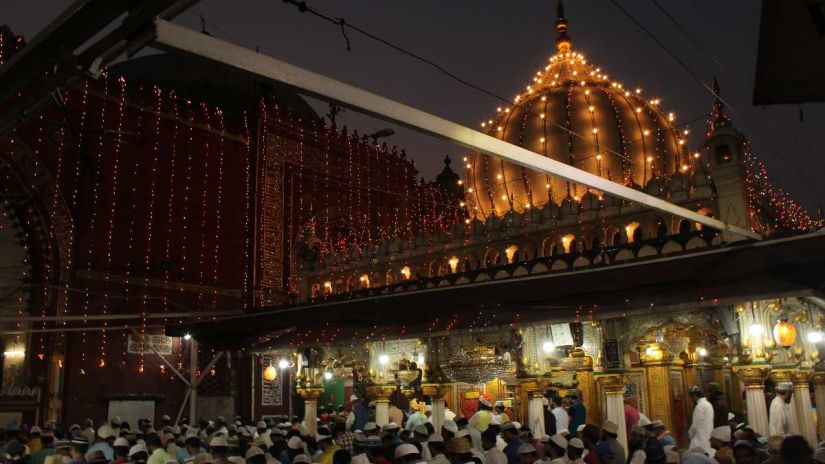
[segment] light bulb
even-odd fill
[[[555,350],[555,347],[553,343],[549,341],[547,341],[543,343],[542,348],[544,352],[549,354]]]
[[[425,364],[425,359],[424,354],[419,354],[417,357],[417,363],[418,365],[422,365]]]
[[[289,367],[289,361],[286,359],[280,359],[278,362],[278,367],[281,369],[285,369]]]
[[[331,371],[328,371],[324,372],[324,379],[326,380],[330,380],[333,378],[333,374]]]
[[[191,339],[191,335],[188,333],[186,333],[183,337],[183,339],[188,341],[189,340]]]
[[[749,326],[749,330],[748,328],[750,334],[755,337],[760,336],[763,334],[763,326],[757,323],[753,323]]]
[[[816,344],[822,342],[825,337],[825,333],[824,335],[822,331],[816,330],[815,330],[808,332],[807,337],[807,338],[810,343]]]
[[[706,348],[702,347],[700,347],[698,351],[698,354],[703,357],[707,356],[708,352],[707,352]]]
[[[378,359],[378,360],[380,364],[385,365],[389,363],[389,356],[385,354],[381,354]]]

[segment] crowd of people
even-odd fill
[[[625,411],[627,448],[621,442],[619,424],[609,420],[599,425],[586,423],[586,410],[576,392],[569,392],[564,399],[549,394],[545,401],[543,420],[531,425],[540,430],[536,434],[528,424],[520,424],[506,405],[481,397],[476,411],[469,417],[460,417],[448,410],[439,431],[433,426],[432,407],[412,402],[413,409],[407,412],[391,406],[390,422],[379,426],[375,421],[374,408],[357,396],[350,397],[350,408],[339,407],[334,413],[323,412],[318,416],[314,434],[310,434],[306,423],[297,417],[249,422],[238,416],[231,423],[220,417],[190,425],[184,420],[178,425],[165,415],[156,427],[150,419],[140,419],[134,428],[117,416],[95,429],[92,418],[60,430],[53,422],[38,426],[13,425],[6,429],[2,447],[4,463],[13,464],[436,464],[684,464],[707,463],[730,464],[825,464],[825,447],[813,450],[800,435],[776,434],[764,440],[745,424],[735,424],[735,418],[716,397],[706,398],[702,389],[695,387],[688,391],[695,403],[689,446],[682,451],[661,421],[651,421],[628,401]]]

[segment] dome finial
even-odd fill
[[[558,33],[556,41],[556,47],[558,52],[569,51],[572,44],[570,37],[566,34],[568,23],[566,19],[562,0],[558,0],[557,7],[557,12],[556,29]]]

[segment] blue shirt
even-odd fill
[[[577,428],[581,425],[585,424],[586,418],[586,409],[584,405],[580,402],[574,402],[569,408],[568,413],[570,417],[569,428],[570,438],[577,437]]]
[[[508,459],[508,464],[520,464],[520,458],[518,454],[518,449],[524,442],[520,438],[516,438],[508,443],[503,450],[506,455]]]

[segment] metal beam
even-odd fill
[[[131,331],[140,338],[144,343],[145,347],[147,347],[156,355],[169,367],[176,376],[184,382],[187,386],[191,386],[190,382],[180,374],[175,366],[170,362],[161,354],[156,351],[151,345],[150,343],[146,342],[145,336],[134,329]]]
[[[585,185],[631,202],[696,222],[712,228],[729,232],[756,240],[762,240],[761,234],[708,217],[658,198],[619,184],[447,120],[395,101],[276,59],[166,21],[158,18],[155,22],[155,46],[166,51],[182,53],[221,64],[292,87],[302,93],[329,101],[433,136],[451,141],[467,148],[505,159],[521,166]]]

